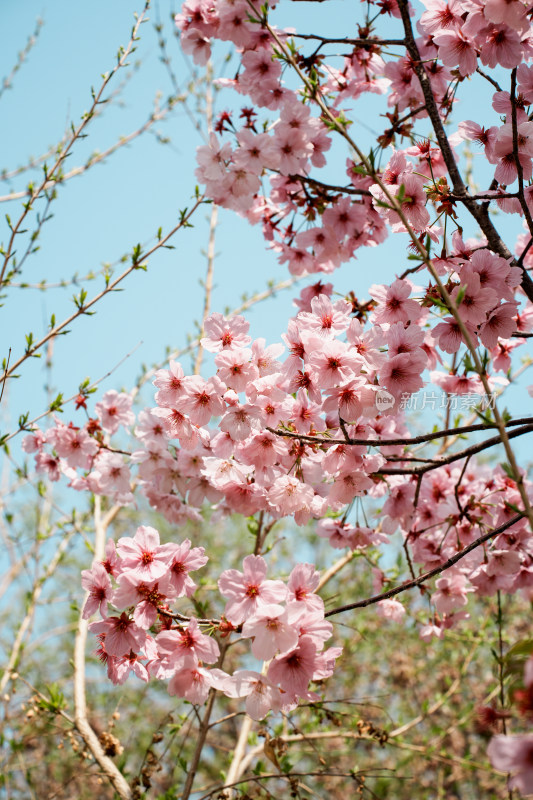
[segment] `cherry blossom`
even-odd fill
[[[85,570],[81,572],[82,580],[82,587],[89,593],[82,612],[85,619],[90,618],[98,609],[103,617],[107,616],[107,603],[111,598],[112,591],[111,582],[106,569],[102,564],[96,563],[91,570]]]
[[[493,766],[497,769],[511,774],[509,785],[510,790],[515,789],[526,795],[533,793],[533,735],[513,736],[506,736],[500,735],[494,737],[489,744],[487,752]]]
[[[101,401],[95,405],[95,409],[98,415],[102,428],[110,434],[116,433],[120,426],[128,426],[132,425],[135,419],[133,412],[131,411],[132,401],[131,397],[127,394],[123,392],[119,393],[114,390],[107,391]]]
[[[287,593],[286,586],[279,580],[266,580],[267,565],[263,557],[249,555],[243,561],[243,573],[233,569],[223,572],[218,583],[221,594],[229,599],[224,611],[225,617],[234,624],[238,624],[244,621],[247,616],[259,610],[262,606],[283,601]]]

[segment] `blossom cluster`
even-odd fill
[[[446,67],[458,67],[461,76],[471,75],[477,69],[478,61],[492,69],[498,65],[510,69],[533,56],[529,14],[530,4],[522,1],[508,3],[503,0],[490,0],[466,3],[455,0],[446,3],[441,0],[423,0],[427,10],[420,16],[419,29],[430,38],[438,53],[438,57]]]
[[[204,703],[211,688],[216,688],[229,697],[246,697],[246,712],[255,719],[262,719],[268,712],[293,707],[301,699],[314,699],[318,696],[308,689],[310,682],[325,679],[332,674],[340,648],[323,649],[325,643],[332,635],[332,625],[324,619],[324,603],[317,593],[319,575],[312,564],[297,564],[286,581],[266,579],[267,563],[261,556],[250,555],[243,560],[243,572],[233,569],[223,570],[218,581],[219,593],[227,599],[223,617],[218,623],[172,613],[171,606],[181,597],[193,597],[196,586],[190,575],[209,561],[203,547],[191,547],[191,542],[161,544],[157,529],[141,525],[133,536],[108,541],[104,561],[94,561],[92,569],[82,572],[82,584],[88,594],[83,611],[86,620],[98,611],[103,619],[88,626],[100,638],[99,655],[107,664],[108,677],[116,684],[122,684],[131,672],[144,681],[152,679],[168,681],[168,692],[194,703]],[[266,665],[262,672],[248,669],[235,671],[232,675],[212,665],[219,661],[220,649],[215,637],[201,631],[206,623],[212,635],[216,626],[224,638],[236,634],[240,641],[250,639],[252,656]]]
[[[427,309],[411,296],[413,284],[399,278],[390,287],[374,285],[369,291],[375,302],[369,330],[352,314],[350,304],[342,299],[332,302],[330,285],[318,284],[301,292],[297,313],[283,337],[288,354],[282,362],[283,345],[251,340],[244,317],[226,318],[215,312],[206,322],[202,346],[213,354],[217,372],[208,378],[186,374],[178,361],[155,373],[156,406],[140,412],[134,430],[134,449],[127,456],[113,449],[110,438],[119,425],[133,425],[130,396],[109,391],[95,407],[96,417],[80,428],[60,423],[45,432],[36,430],[23,441],[26,451],[36,451],[36,468],[55,478],[63,471],[73,488],[104,494],[123,504],[133,500],[131,467],[136,466],[136,484],[154,508],[175,524],[198,519],[205,501],[220,514],[265,514],[273,521],[291,515],[299,525],[318,519],[317,532],[336,548],[366,549],[385,543],[399,527],[410,544],[414,561],[428,569],[442,563],[489,528],[505,524],[520,501],[516,486],[502,470],[487,470],[472,460],[468,465],[462,460],[432,469],[420,486],[401,443],[410,440],[402,406],[406,396],[423,386],[428,367],[435,366],[440,357],[436,345],[453,352],[461,345],[446,318],[431,330],[426,326]],[[467,593],[492,594],[499,590],[529,592],[533,584],[532,539],[524,519],[483,550],[477,550],[437,581],[434,596],[435,617],[425,635],[442,635],[442,626],[461,618],[455,612],[467,603]],[[511,295],[513,267],[485,250],[467,251],[460,238],[455,240],[463,252],[450,256],[446,267],[455,274],[482,277],[484,288],[463,297],[472,337],[487,338],[493,311],[487,311],[499,295]],[[365,496],[382,506],[380,524],[374,528],[348,523],[346,515],[356,499]],[[481,384],[475,375],[450,375],[433,369],[428,377],[449,393],[461,394],[480,390]],[[380,607],[394,616],[401,613],[396,600]],[[514,310],[513,327],[518,325],[515,303],[504,302]],[[383,396],[403,401],[383,406]],[[507,379],[489,378],[494,387]],[[489,340],[498,349],[506,340]]]
[[[212,200],[245,216],[251,224],[262,223],[264,237],[293,275],[331,271],[353,258],[361,246],[377,246],[387,237],[387,222],[395,232],[406,230],[402,220],[362,165],[349,158],[347,164],[348,187],[331,191],[309,177],[313,168],[323,168],[331,142],[331,127],[312,98],[285,85],[278,43],[290,39],[290,32],[274,29],[275,39],[251,17],[251,4],[245,0],[238,2],[198,0],[184,4],[176,19],[184,49],[200,64],[208,60],[212,40],[231,41],[237,47],[242,68],[235,79],[218,82],[248,97],[253,107],[241,110],[245,123],[238,129],[229,112],[223,112],[208,144],[198,148],[196,174]],[[520,0],[487,3],[426,0],[427,11],[421,15],[416,46],[424,63],[436,107],[444,117],[450,113],[450,86],[457,77],[473,73],[479,61],[486,66],[518,67],[516,96],[500,89],[493,94],[492,106],[504,123],[486,128],[470,120],[462,121],[448,142],[450,152],[465,139],[482,144],[487,163],[495,165],[494,182],[489,191],[505,213],[524,213],[517,197],[501,197],[518,176],[518,159],[524,181],[532,177],[533,123],[529,121],[528,106],[533,100],[533,68],[522,62],[533,55],[529,24],[530,6]],[[425,97],[411,55],[386,60],[378,41],[369,37],[370,47],[355,47],[341,71],[321,58],[314,67],[322,95],[328,97],[332,114],[343,118],[344,106],[368,92],[386,95],[393,123],[400,112],[410,108],[407,125],[398,127],[403,136],[411,132],[413,121],[427,116]],[[456,215],[445,178],[447,171],[442,152],[426,138],[415,138],[408,147],[398,150],[383,170],[377,171],[417,234],[428,234],[438,243],[444,231],[437,223],[442,214],[441,199],[448,202],[447,214]],[[380,12],[400,16],[395,2],[390,2]],[[394,139],[394,130],[381,136],[382,147]],[[263,109],[271,114],[261,124],[256,109]],[[525,201],[533,208],[530,186],[524,190]],[[307,222],[303,231],[294,220],[298,214]],[[520,236],[516,241],[521,253],[526,242]],[[229,142],[216,135],[230,134]],[[438,213],[431,222],[432,205]],[[269,175],[270,189],[264,183]]]

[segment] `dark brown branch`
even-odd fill
[[[519,197],[518,193],[500,192],[498,193],[481,193],[473,195],[469,195],[465,196],[452,194],[449,195],[450,199],[460,202],[465,202],[465,200],[483,200],[488,201],[506,199],[516,199]]]
[[[407,467],[403,469],[397,468],[384,468],[379,470],[376,474],[381,475],[422,475],[428,472],[454,462],[483,451],[488,448],[501,443],[501,436],[496,436],[483,442],[476,444],[443,458],[437,459],[431,463],[421,467],[411,468]],[[510,432],[507,436],[509,440],[517,437],[526,433],[533,432],[533,425],[527,425]]]
[[[510,95],[512,111],[511,117],[512,121],[513,155],[517,171],[518,183],[518,197],[522,211],[527,223],[530,235],[533,235],[533,219],[525,198],[524,189],[524,177],[522,164],[519,157],[518,144],[517,108],[516,101],[516,88],[517,68],[513,68],[511,75],[511,90]],[[523,269],[523,260],[521,265]]]
[[[417,587],[451,567],[475,549],[487,541],[504,532],[526,516],[523,514],[519,514],[497,528],[481,536],[466,547],[447,560],[446,562],[413,580],[407,581],[382,593],[363,600],[336,608],[326,612],[325,617],[330,617],[339,613],[359,608],[364,608],[379,602],[382,600],[389,599],[409,589]]]
[[[370,191],[362,189],[357,189],[351,186],[345,187],[327,184],[312,178],[306,176],[293,174],[288,176],[289,180],[294,181],[298,181],[303,184],[307,184],[313,188],[316,188],[322,191],[322,193],[328,193],[330,192],[348,194],[362,196],[372,196]]]
[[[425,443],[440,438],[486,430],[491,430],[497,428],[497,424],[482,423],[446,429],[409,438],[381,439],[346,438],[342,439],[337,439],[301,434],[294,432],[277,430],[267,426],[267,430],[272,433],[283,437],[296,439],[316,444],[336,445],[341,444],[376,446],[406,446]],[[526,417],[506,422],[506,427],[511,427],[519,425],[527,425],[533,422],[533,417]]]
[[[521,254],[518,260],[518,265],[522,266],[524,262],[524,260],[526,256],[533,244],[533,235],[529,240],[527,244]]]
[[[476,71],[479,74],[494,86],[494,88],[498,91],[502,91],[501,87],[500,86],[497,81],[478,67],[477,66]]]
[[[459,489],[461,485],[463,478],[467,468],[470,461],[471,456],[468,456],[465,460],[460,476],[454,487],[454,493],[455,499],[461,515],[461,517],[465,516],[472,525],[473,521],[467,509],[463,508],[459,495]]]
[[[417,462],[424,463],[435,462],[437,459],[427,457],[427,458],[418,457],[414,457],[406,455],[401,455],[399,456],[386,456],[387,461],[394,462]]]
[[[304,34],[292,33],[289,37],[323,42],[325,44],[331,43],[334,44],[349,44],[360,48],[368,47],[394,45],[401,46],[405,46],[405,41],[402,39],[383,39],[370,37],[368,38],[337,38],[323,37],[319,35],[311,34]]]
[[[514,266],[520,266],[522,270],[522,287],[528,298],[533,302],[533,281],[526,269],[515,260],[490,219],[487,202],[480,205],[467,194],[467,190],[458,168],[441,119],[428,74],[425,69],[414,36],[411,23],[408,0],[398,0],[398,5],[401,13],[405,36],[406,47],[412,62],[412,67],[418,78],[424,96],[427,112],[433,127],[437,142],[453,184],[454,194],[460,196],[465,206],[475,219],[485,236],[491,250],[507,260],[511,259]]]

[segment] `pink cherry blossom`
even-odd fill
[[[123,537],[118,540],[117,549],[121,559],[121,569],[127,571],[132,578],[148,583],[162,577],[169,568],[173,545],[160,545],[159,532],[150,526],[139,526],[134,537]]]
[[[103,645],[107,654],[112,656],[121,657],[127,655],[132,649],[135,653],[143,646],[146,636],[145,631],[138,627],[133,620],[129,618],[127,614],[123,612],[120,617],[110,616],[99,622],[94,622],[89,625],[89,630],[94,633],[104,635]]]
[[[157,370],[154,377],[153,384],[159,389],[155,396],[155,400],[158,405],[171,407],[176,406],[183,394],[183,379],[185,375],[184,371],[180,363],[171,359],[168,370],[164,369]]]
[[[378,308],[375,314],[375,321],[378,323],[387,323],[416,321],[420,319],[423,313],[418,303],[414,300],[409,299],[412,289],[412,285],[409,281],[397,279],[390,286],[384,286],[372,285],[369,290],[369,294],[378,302]]]
[[[278,683],[284,691],[288,693],[290,697],[295,696],[305,696],[309,684],[317,665],[316,659],[317,651],[316,646],[310,637],[304,636],[299,639],[298,646],[283,656],[279,656],[272,660],[268,669],[267,676],[273,683]]]
[[[213,685],[214,680],[210,674],[210,672],[199,665],[196,659],[189,657],[180,665],[171,678],[168,685],[168,691],[170,695],[182,697],[192,703],[197,704],[204,703],[207,698],[210,689]]]
[[[45,434],[37,428],[23,438],[21,446],[25,453],[29,453],[40,452],[47,440],[47,438]]]
[[[174,597],[191,596],[196,588],[194,581],[190,577],[188,573],[204,567],[208,560],[203,547],[191,547],[190,539],[186,539],[179,545],[172,544],[167,550],[169,557],[167,572],[163,576],[160,583],[162,588],[167,595]]]
[[[318,384],[325,388],[329,388],[339,383],[349,382],[359,371],[360,359],[344,343],[337,341],[326,342],[322,344],[321,349],[311,355],[308,362]]]
[[[223,412],[225,407],[222,397],[226,388],[224,384],[216,375],[206,381],[198,375],[188,377],[184,383],[183,394],[179,402],[179,410],[186,413],[193,424],[200,426],[207,424],[213,416],[219,416]]]
[[[487,753],[492,764],[496,769],[511,774],[508,785],[510,790],[517,789],[521,794],[528,795],[533,792],[533,735],[521,735],[509,736],[499,735],[492,738],[487,749]]]
[[[120,426],[130,426],[134,423],[135,419],[133,412],[131,411],[132,399],[129,395],[123,392],[119,393],[114,390],[107,391],[101,401],[96,403],[95,408],[99,418],[102,428],[110,434],[116,433]]]
[[[157,582],[144,583],[139,581],[132,573],[121,574],[118,580],[118,588],[113,592],[112,603],[119,610],[134,606],[133,619],[140,628],[147,630],[156,622],[159,606],[165,604],[166,596],[159,591],[159,586]]]
[[[427,356],[421,351],[413,353],[402,353],[388,360],[380,370],[380,381],[394,396],[398,396],[404,393],[411,393],[417,391],[425,384],[421,376],[427,362]]]
[[[446,66],[451,67],[457,66],[461,75],[466,76],[472,74],[477,69],[477,55],[476,48],[473,41],[460,30],[445,31],[439,32],[433,40],[439,49],[439,57]]]
[[[200,632],[198,621],[192,617],[187,627],[177,631],[173,630],[163,631],[156,636],[156,643],[159,654],[167,663],[173,667],[182,663],[192,656],[206,663],[214,663],[219,655],[219,648],[215,639]]]
[[[393,598],[379,601],[377,605],[377,614],[395,622],[401,622],[406,612],[404,606],[398,601]]]
[[[218,687],[230,697],[246,697],[245,711],[253,720],[262,720],[271,710],[275,712],[280,710],[283,704],[283,696],[279,688],[263,674],[250,670],[237,670],[232,677],[228,678]]]
[[[237,392],[244,392],[248,383],[259,377],[259,371],[255,364],[251,363],[252,351],[246,348],[240,348],[238,349],[221,351],[215,358],[215,362],[218,368],[218,377],[229,387]]]
[[[283,606],[276,604],[269,604],[259,607],[256,612],[243,623],[243,636],[254,637],[251,649],[254,656],[261,660],[268,661],[278,652],[283,653],[294,648],[298,642],[298,632],[289,624],[287,611]]]
[[[93,493],[106,495],[113,498],[117,502],[124,505],[132,501],[131,483],[131,473],[121,454],[101,451],[93,462],[91,471],[87,477],[87,486]]]
[[[320,579],[320,575],[313,564],[303,563],[295,566],[290,574],[287,586],[288,592],[288,601],[293,601],[303,603],[308,610],[323,610],[324,606],[322,599],[314,593],[318,587]]]
[[[301,311],[298,316],[298,323],[301,329],[307,329],[313,331],[326,338],[332,338],[346,330],[350,321],[350,307],[348,303],[342,300],[332,304],[328,296],[324,294],[321,294],[311,299],[311,312]]]
[[[103,618],[107,616],[107,605],[112,593],[112,588],[109,576],[104,566],[100,563],[95,563],[91,570],[85,570],[81,572],[82,580],[82,586],[89,594],[83,608],[82,617],[87,619],[98,610]]]
[[[281,580],[266,580],[267,565],[264,559],[260,556],[249,555],[243,561],[243,573],[234,569],[224,570],[219,579],[218,584],[221,594],[229,599],[224,612],[225,617],[234,624],[239,624],[262,607],[269,604],[282,602],[286,599],[287,589]]]
[[[59,458],[44,452],[37,452],[35,459],[35,467],[37,472],[45,472],[51,481],[58,481],[61,476],[61,467]]]

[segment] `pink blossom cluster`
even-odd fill
[[[496,360],[499,354],[499,344],[507,340],[510,345],[518,346],[510,340],[511,334],[521,331],[518,316],[521,269],[513,266],[502,257],[490,252],[482,243],[469,247],[465,245],[458,233],[454,233],[452,239],[453,249],[447,258],[435,260],[436,266],[450,276],[451,297],[456,303],[471,340],[475,346],[483,345]],[[432,334],[441,350],[450,354],[458,351],[464,339],[455,319],[450,315],[433,328]],[[522,315],[523,332],[529,330],[527,318],[531,316],[529,306],[526,315]],[[494,369],[502,369],[502,365],[495,361]],[[508,369],[510,362],[505,362],[504,371]]]
[[[314,699],[318,696],[308,689],[310,682],[325,679],[332,674],[341,648],[324,649],[325,642],[332,636],[332,625],[324,619],[324,603],[317,593],[319,574],[311,564],[297,564],[286,581],[267,579],[267,563],[261,556],[248,555],[243,562],[243,571],[228,569],[221,573],[218,583],[220,594],[227,599],[223,618],[218,627],[224,636],[239,635],[239,641],[250,639],[252,656],[265,663],[264,671],[238,670],[232,675],[212,666],[219,660],[220,649],[215,637],[201,631],[206,624],[212,635],[215,624],[173,613],[170,608],[179,598],[192,596],[197,588],[189,574],[204,566],[208,560],[203,547],[191,547],[191,542],[161,544],[157,529],[141,525],[133,536],[107,541],[105,560],[94,562],[92,568],[82,572],[82,585],[88,593],[83,612],[85,620],[98,611],[103,619],[88,626],[99,637],[99,655],[107,664],[108,677],[116,684],[124,683],[131,671],[144,682],[153,679],[168,681],[168,692],[194,703],[204,703],[211,688],[218,689],[228,696],[246,698],[246,712],[255,719],[262,719],[268,712],[293,707],[301,699]]]
[[[529,13],[532,5],[521,0],[510,2],[503,0],[467,0],[451,0],[447,3],[442,0],[422,0],[427,10],[422,15],[418,24],[420,32],[428,36],[432,46],[436,46],[438,57],[447,68],[458,67],[461,76],[471,75],[477,68],[479,59],[484,66],[494,68],[499,65],[510,70],[533,56],[533,40],[531,34]]]
[[[516,141],[516,155],[514,151],[513,112],[511,99],[509,91],[498,91],[493,94],[492,107],[503,118],[503,124],[499,126],[494,125],[486,129],[478,123],[471,120],[467,120],[459,124],[457,133],[453,135],[452,141],[468,140],[482,145],[487,163],[497,165],[493,177],[502,186],[513,184],[518,177],[517,158],[521,167],[523,179],[528,180],[532,178],[533,136],[533,124],[529,120],[527,109],[533,101],[533,68],[522,63],[517,72],[518,81],[515,102]],[[523,213],[517,198],[498,200],[499,207],[507,213]],[[526,187],[525,200],[529,207],[533,209],[533,200],[530,187]]]
[[[329,272],[352,258],[359,246],[379,244],[386,235],[385,227],[368,196],[368,179],[353,172],[351,161],[348,166],[348,176],[362,196],[338,198],[317,220],[318,224],[298,233],[291,224],[282,230],[281,222],[308,204],[303,185],[292,176],[307,175],[311,167],[320,168],[326,164],[325,152],[329,150],[331,141],[327,125],[317,116],[312,116],[312,105],[302,103],[300,95],[283,84],[281,63],[274,58],[275,42],[250,20],[251,6],[245,1],[207,3],[203,2],[185,3],[176,18],[185,51],[191,53],[197,63],[205,63],[210,51],[210,39],[232,41],[239,50],[242,67],[237,78],[218,82],[249,97],[254,106],[279,113],[278,118],[260,133],[254,121],[257,112],[244,108],[242,114],[247,122],[238,130],[234,127],[229,113],[223,112],[216,132],[231,131],[233,142],[223,142],[213,132],[207,145],[198,148],[197,178],[205,185],[207,194],[218,204],[237,211],[253,224],[261,222],[265,238],[294,275],[323,271]],[[368,91],[385,92],[387,80],[378,77],[385,67],[382,58],[375,53],[358,60],[355,55],[350,67],[350,97]],[[271,188],[269,195],[263,195],[261,176],[269,172]],[[340,85],[332,68],[327,77],[338,93]],[[317,215],[310,205],[308,214]]]
[[[520,500],[516,485],[499,466],[495,469],[483,466],[473,459],[467,464],[463,461],[434,470],[424,479],[418,492],[416,479],[390,476],[388,497],[382,509],[382,529],[386,532],[400,528],[410,548],[412,559],[428,571],[444,563],[481,536],[484,531],[499,528],[513,517]],[[442,637],[443,631],[467,617],[468,594],[473,593],[481,597],[494,595],[499,591],[511,594],[521,591],[529,598],[533,596],[533,535],[526,518],[516,522],[484,546],[475,549],[436,579],[431,598],[433,617],[421,632],[423,638]],[[528,495],[533,497],[533,485],[526,481]]]
[[[483,469],[472,459],[467,470],[464,461],[433,469],[418,487],[418,477],[409,475],[409,455],[400,443],[410,439],[399,401],[423,386],[428,368],[435,368],[440,357],[437,347],[456,353],[462,341],[449,318],[428,329],[428,308],[411,296],[416,289],[408,279],[398,279],[389,286],[373,285],[369,291],[374,303],[369,330],[353,315],[351,305],[344,299],[331,301],[332,285],[318,284],[303,290],[297,302],[298,310],[283,337],[288,354],[282,361],[284,346],[250,339],[247,320],[239,316],[227,318],[216,312],[206,320],[202,347],[213,353],[216,371],[210,378],[186,374],[178,361],[155,373],[156,407],[140,411],[134,431],[133,450],[127,455],[113,450],[108,434],[120,423],[131,424],[130,397],[108,392],[96,406],[97,416],[81,428],[60,424],[44,433],[36,430],[23,441],[26,451],[36,450],[36,468],[66,473],[72,487],[108,495],[121,504],[133,501],[131,466],[136,466],[135,482],[150,504],[174,524],[199,519],[204,502],[215,507],[217,515],[264,513],[273,521],[291,515],[299,525],[318,519],[317,532],[335,548],[365,549],[380,546],[399,528],[408,541],[414,561],[428,570],[442,563],[491,527],[497,527],[507,521],[520,501],[515,484],[503,472]],[[520,339],[505,343],[511,326],[525,328],[531,323],[531,313],[519,315],[513,297],[516,269],[484,248],[469,248],[456,234],[452,255],[439,261],[439,269],[450,274],[452,296],[462,290],[465,322],[472,337],[493,348],[495,365],[504,371]],[[530,592],[533,585],[532,544],[526,521],[522,521],[438,579],[434,599],[436,624],[422,635],[441,635],[443,628],[462,618],[469,591],[483,596],[501,590]],[[483,392],[476,373],[453,374],[432,369],[429,378],[448,393]],[[375,528],[351,524],[345,516],[355,499],[365,496],[382,508],[380,525]],[[380,613],[399,619],[401,605],[394,601],[380,605]],[[497,323],[492,322],[499,309],[511,312]],[[148,605],[142,612],[154,615],[156,607]],[[384,409],[379,401],[385,396],[390,402]],[[494,386],[505,378],[489,377]]]
[[[66,425],[56,418],[56,425],[43,432],[37,429],[24,438],[22,446],[26,453],[35,453],[35,470],[46,474],[49,480],[58,481],[63,473],[70,479],[73,488],[111,497],[122,505],[132,502],[133,496],[130,489],[131,477],[130,470],[121,454],[103,446],[105,434],[113,435],[122,427],[130,427],[135,421],[135,416],[131,409],[133,400],[129,394],[110,389],[95,406],[96,417],[88,420],[83,426]],[[79,476],[76,469],[81,469],[84,474]],[[80,405],[85,406],[85,401],[82,396]]]
[[[405,229],[396,212],[388,207],[382,191],[349,159],[348,176],[352,187],[343,194],[323,195],[308,178],[311,167],[320,168],[326,163],[324,153],[331,146],[330,131],[321,117],[312,117],[313,102],[283,84],[281,64],[275,56],[277,42],[249,16],[250,6],[245,0],[235,4],[222,0],[212,3],[185,3],[176,20],[185,50],[204,64],[213,38],[235,43],[243,66],[236,79],[220,83],[250,97],[253,107],[242,109],[245,125],[237,130],[228,111],[222,114],[216,132],[230,132],[233,142],[222,142],[213,132],[209,144],[199,148],[197,176],[213,201],[242,213],[253,225],[261,220],[265,238],[294,275],[330,271],[353,258],[358,247],[378,245],[387,236],[385,221],[397,232]],[[450,112],[449,87],[454,78],[450,68],[458,66],[462,76],[476,69],[478,54],[483,66],[517,67],[516,121],[518,128],[518,155],[526,181],[532,176],[533,126],[526,110],[533,99],[532,68],[521,62],[533,56],[529,24],[531,4],[498,0],[491,3],[429,0],[418,24],[421,37],[416,40],[437,106],[445,116]],[[367,92],[385,94],[396,115],[409,107],[413,120],[426,116],[425,99],[411,56],[407,55],[385,62],[378,43],[367,48],[355,47],[342,71],[321,60],[317,74],[323,94],[330,99],[332,111],[340,114],[344,101],[353,101]],[[438,241],[444,229],[431,222],[426,200],[436,179],[447,174],[441,150],[423,139],[396,153],[381,176],[397,198],[401,195],[402,208],[414,229]],[[457,134],[450,138],[450,147],[467,138],[483,144],[488,162],[496,165],[495,180],[504,188],[518,177],[513,149],[512,108],[509,91],[496,91],[493,100],[494,111],[504,116],[504,124],[486,129],[470,120],[460,124]],[[280,113],[260,134],[257,107]],[[506,213],[523,213],[518,199],[497,200]],[[400,16],[395,3],[381,4],[383,13]],[[308,222],[303,231],[293,222],[297,213]],[[264,175],[270,175],[270,191],[265,191]],[[369,192],[381,202],[370,202]],[[526,191],[527,202],[531,204],[531,191]],[[277,31],[283,40],[290,33]],[[416,161],[405,163],[406,154]]]
[[[370,291],[376,299],[375,325],[367,332],[357,319],[351,319],[350,306],[345,300],[331,301],[327,292],[304,291],[305,303],[283,337],[290,355],[282,362],[278,358],[284,350],[282,344],[266,346],[264,340],[249,341],[246,322],[240,317],[226,319],[216,312],[206,323],[203,347],[214,352],[217,371],[213,377],[187,376],[177,361],[155,374],[157,407],[141,412],[135,432],[137,446],[128,459],[137,466],[137,479],[150,503],[173,523],[196,518],[204,499],[217,504],[220,512],[250,515],[262,510],[275,518],[293,515],[298,524],[323,516],[327,509],[338,511],[362,494],[381,494],[379,483],[372,477],[385,463],[384,456],[363,446],[353,447],[343,443],[321,447],[299,440],[297,434],[341,434],[340,420],[349,424],[348,432],[364,439],[406,433],[400,414],[382,418],[375,400],[383,389],[395,398],[421,388],[431,346],[417,324],[425,315],[418,301],[409,298],[413,285],[407,280],[397,280],[390,288],[375,286]],[[42,469],[46,458],[54,459],[54,470],[63,469],[74,488],[109,493],[117,502],[129,502],[129,473],[125,458],[101,438],[99,450],[88,432],[95,424],[91,420],[75,435],[91,442],[91,452],[81,461],[67,451],[45,455],[45,446],[53,445],[66,426],[53,428],[45,434],[35,432],[25,439],[25,449],[37,448],[37,469]],[[217,419],[216,430],[207,426]],[[278,435],[276,428],[290,436]]]

